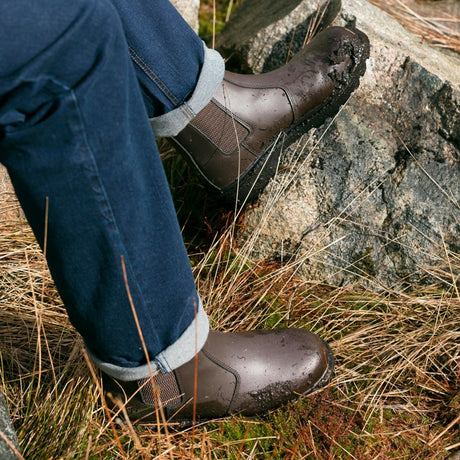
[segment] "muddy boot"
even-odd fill
[[[362,32],[339,27],[332,27],[320,33],[286,65],[274,71],[259,75],[241,75],[225,71],[224,80],[211,101],[172,141],[193,165],[208,186],[229,201],[249,202],[255,199],[275,173],[283,147],[292,143],[311,128],[320,126],[327,118],[335,115],[359,84],[359,78],[365,73],[366,60],[369,55],[369,41]]]
[[[333,371],[333,355],[328,345],[313,333],[300,329],[287,329],[230,333],[211,331],[205,345],[197,355],[197,360],[193,359],[169,373],[156,375],[151,378],[128,382],[117,381],[104,375],[104,390],[122,399],[132,419],[156,422],[158,403],[162,407],[168,422],[188,425],[192,422],[195,409],[195,422],[222,417],[235,413],[250,416],[259,415],[301,395],[310,393],[326,385]]]

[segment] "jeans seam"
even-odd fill
[[[132,59],[144,73],[160,90],[169,100],[171,103],[182,110],[188,118],[192,119],[195,116],[186,103],[181,105],[179,99],[171,92],[167,86],[161,79],[148,65],[135,51],[132,47],[129,46],[129,51]]]

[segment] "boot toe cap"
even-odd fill
[[[300,329],[281,329],[276,330],[241,333],[225,337],[234,341],[233,345],[227,349],[232,352],[221,362],[226,362],[227,368],[236,376],[237,384],[228,412],[254,415],[277,407],[301,394],[307,394],[326,384],[333,370],[333,360],[332,353],[327,344],[314,334]]]

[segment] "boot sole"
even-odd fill
[[[222,189],[217,189],[224,200],[234,204],[237,200],[241,205],[253,202],[275,174],[282,154],[284,145],[290,145],[311,129],[321,126],[329,117],[335,116],[340,108],[349,98],[359,85],[360,79],[364,74],[366,69],[366,61],[369,56],[370,45],[367,36],[359,30],[353,30],[362,40],[361,55],[355,57],[361,61],[351,73],[349,83],[345,85],[341,84],[336,87],[330,97],[300,121],[283,132],[281,136],[267,147],[254,162],[236,181]]]

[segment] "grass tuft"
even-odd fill
[[[82,344],[69,322],[38,247],[27,224],[20,220],[0,222],[0,287],[2,306],[0,317],[2,384],[25,458],[203,458],[315,458],[319,459],[350,458],[364,459],[371,458],[445,458],[460,441],[458,426],[460,379],[460,333],[458,327],[460,300],[456,283],[424,287],[402,292],[365,290],[356,286],[336,287],[301,280],[296,275],[296,263],[249,260],[251,240],[237,246],[234,238],[239,219],[227,212],[220,216],[210,214],[209,221],[217,224],[218,239],[206,238],[211,229],[196,237],[198,226],[185,212],[184,234],[195,240],[194,270],[200,291],[214,327],[223,330],[240,330],[289,326],[312,329],[330,342],[337,359],[336,375],[326,390],[291,403],[258,419],[235,417],[200,425],[189,431],[163,430],[160,425],[125,424],[114,413],[108,418],[101,405],[98,387],[82,355]],[[444,265],[450,268],[449,279],[460,272],[459,256],[453,255]],[[208,212],[202,203],[202,213]]]
[[[165,143],[162,151],[198,286],[214,327],[223,330],[240,330],[291,326],[311,329],[329,341],[336,356],[336,375],[326,389],[286,405],[260,418],[250,419],[235,416],[223,420],[204,423],[188,430],[163,429],[161,425],[125,424],[116,412],[107,414],[102,405],[99,385],[84,359],[82,342],[70,324],[38,246],[28,225],[18,217],[0,219],[0,358],[2,385],[24,457],[28,459],[145,459],[161,458],[238,459],[248,458],[321,459],[443,459],[460,447],[460,333],[458,325],[460,314],[459,286],[460,256],[449,252],[437,269],[430,269],[442,283],[422,287],[413,285],[402,292],[389,288],[376,291],[356,286],[334,287],[298,279],[298,262],[253,261],[249,256],[258,228],[244,243],[235,239],[241,222],[237,210],[228,211],[201,186],[184,163]],[[8,201],[9,212],[16,205]]]
[[[417,36],[423,41],[427,41],[433,46],[451,50],[456,52],[460,52],[460,5],[458,0],[368,0],[385,11],[396,19],[408,30]]]

